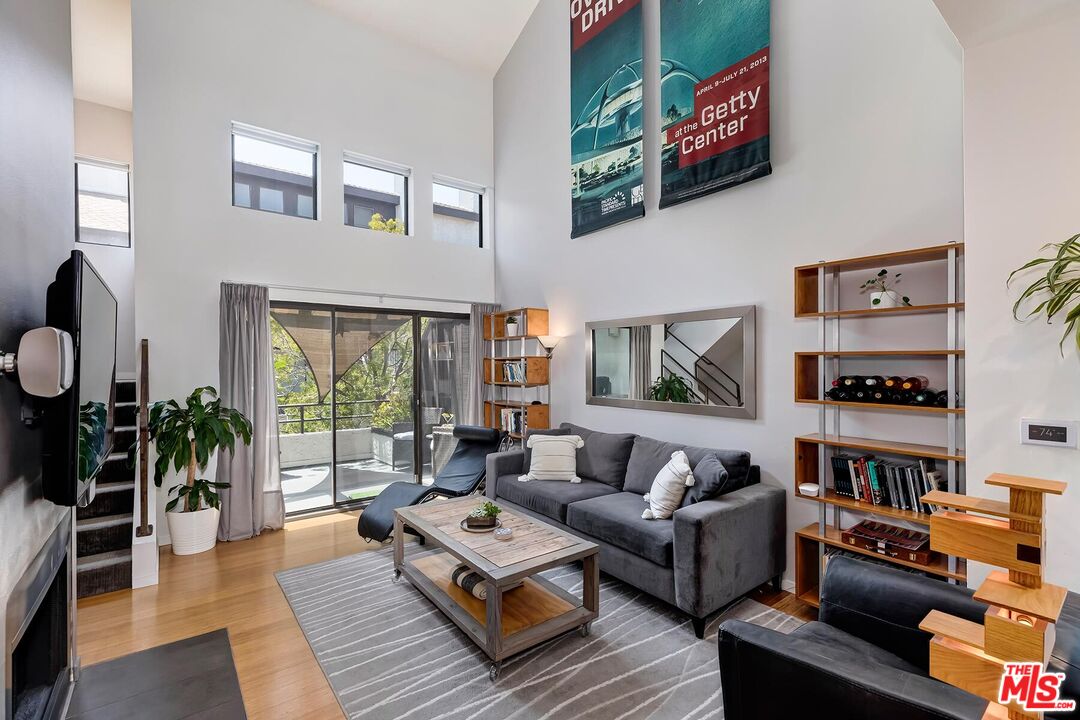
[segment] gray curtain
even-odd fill
[[[498,306],[494,304],[475,304],[471,305],[470,318],[470,342],[471,348],[469,370],[470,381],[468,385],[468,401],[461,406],[466,409],[463,416],[458,424],[479,425],[485,424],[483,414],[483,358],[485,354],[484,327],[484,315],[495,312]]]
[[[647,325],[631,326],[629,342],[630,346],[631,394],[631,399],[649,399],[649,389],[654,379],[651,364],[651,326]]]
[[[258,286],[221,283],[219,362],[222,405],[240,410],[253,424],[253,435],[250,447],[237,443],[234,453],[219,452],[217,479],[232,485],[223,491],[218,537],[221,541],[242,540],[258,535],[265,529],[283,528],[285,511],[280,479],[276,394],[269,320],[270,316],[268,288]]]

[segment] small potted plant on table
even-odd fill
[[[251,443],[252,424],[240,411],[221,406],[216,389],[212,387],[199,387],[187,397],[183,407],[175,400],[154,402],[150,410],[148,428],[150,440],[155,444],[157,456],[154,466],[154,483],[161,488],[164,475],[172,468],[178,472],[186,468],[186,482],[171,487],[168,495],[177,494],[166,506],[166,516],[174,554],[185,555],[203,552],[215,547],[220,509],[220,497],[217,491],[229,487],[228,483],[196,478],[196,469],[204,472],[213,453],[220,448],[233,452],[236,438],[240,438],[245,446]]]
[[[465,519],[466,526],[470,529],[481,529],[494,528],[498,522],[497,516],[501,513],[501,509],[490,501],[486,501],[482,505],[471,512]]]

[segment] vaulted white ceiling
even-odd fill
[[[1057,18],[1080,10],[1080,3],[1075,0],[934,0],[943,17],[964,48],[971,48],[1044,23],[1053,21]]]
[[[348,18],[377,29],[401,41],[427,50],[450,61],[494,76],[512,47],[538,3],[538,0],[308,0],[313,3],[332,10]]]

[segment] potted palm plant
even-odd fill
[[[1007,281],[1007,286],[1019,274],[1038,268],[1041,274],[1025,288],[1013,306],[1014,318],[1022,320],[1044,314],[1048,325],[1058,317],[1064,322],[1064,331],[1059,345],[1063,351],[1065,341],[1071,335],[1075,335],[1075,342],[1080,350],[1080,302],[1080,257],[1080,235],[1075,235],[1064,242],[1045,245],[1041,251],[1051,250],[1049,257],[1037,257],[1011,273]],[[1030,306],[1022,314],[1021,309],[1024,304],[1036,300],[1041,300],[1036,305]]]
[[[204,472],[213,453],[220,448],[233,452],[237,437],[246,445],[251,443],[252,426],[249,420],[237,410],[222,407],[216,389],[208,386],[196,388],[186,399],[183,407],[175,400],[155,402],[150,409],[148,425],[149,436],[157,452],[154,470],[154,485],[161,487],[164,476],[172,468],[177,472],[186,469],[186,481],[170,488],[168,495],[177,495],[166,504],[166,517],[172,541],[172,552],[178,555],[196,554],[214,548],[220,512],[220,497],[217,491],[229,487],[228,483],[211,481],[196,477],[196,470]]]

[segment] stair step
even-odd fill
[[[84,557],[77,559],[77,572],[81,572],[114,565],[131,562],[132,552],[130,548],[127,548]]]
[[[78,520],[86,520],[108,516],[121,516],[131,514],[134,506],[134,497],[135,483],[133,479],[116,482],[97,483],[95,497],[89,505],[77,508],[76,514]]]
[[[84,598],[124,589],[131,588],[132,565],[131,548],[105,552],[78,558],[77,563],[77,597]]]
[[[123,403],[136,402],[136,386],[134,381],[118,381],[116,384],[116,403]]]
[[[123,426],[136,426],[138,415],[138,403],[134,402],[128,403],[116,403],[115,424]]]
[[[128,464],[126,455],[110,455],[108,460],[103,466],[97,477],[97,483],[99,488],[104,484],[110,484],[118,482],[134,481],[136,473],[135,468]]]
[[[79,518],[76,522],[76,536],[77,556],[81,558],[131,547],[133,523],[133,515],[129,512],[118,514]]]

